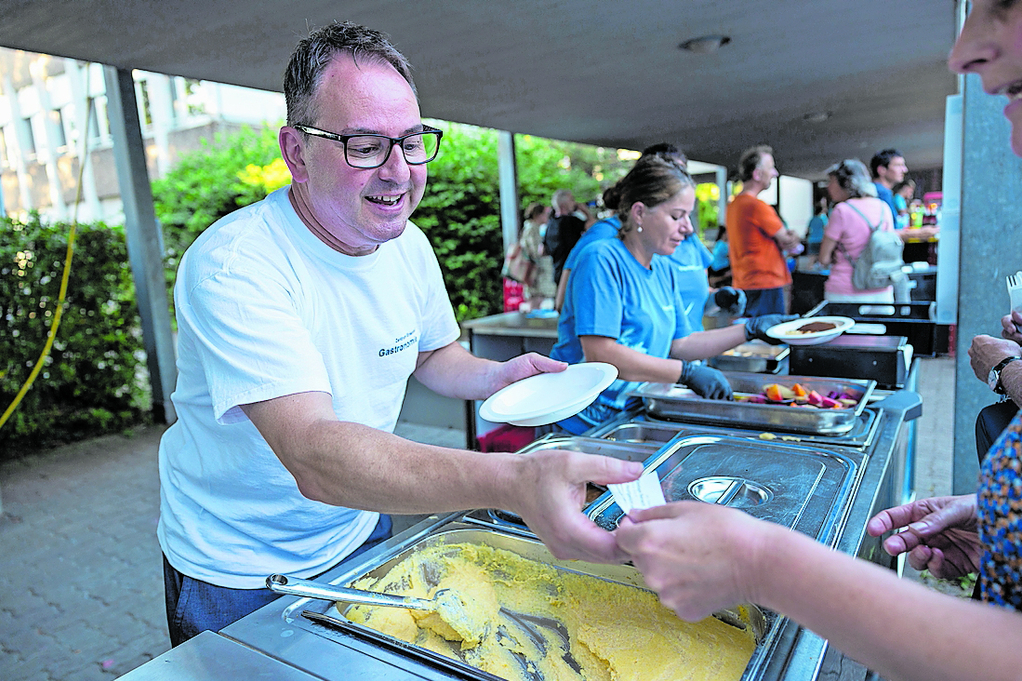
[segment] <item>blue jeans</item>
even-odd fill
[[[172,646],[175,647],[205,630],[218,631],[280,597],[277,593],[265,588],[255,589],[235,589],[213,585],[184,575],[171,566],[164,555],[163,560],[167,617]],[[361,554],[391,536],[392,522],[390,516],[382,514],[373,532],[362,545],[342,560],[339,565]]]

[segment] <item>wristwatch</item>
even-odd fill
[[[1012,356],[1003,359],[991,369],[988,375],[987,383],[991,390],[998,394],[1004,394],[1005,392],[1001,382],[1001,372],[1011,362],[1022,359],[1022,357]]]

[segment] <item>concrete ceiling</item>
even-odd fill
[[[955,2],[926,0],[621,0],[339,0],[0,0],[0,45],[107,64],[279,91],[283,68],[296,41],[331,20],[348,19],[386,32],[413,64],[424,116],[591,144],[638,149],[658,141],[675,141],[693,158],[734,168],[741,150],[756,143],[771,143],[781,172],[817,180],[832,162],[854,156],[867,162],[875,151],[892,145],[903,152],[912,170],[941,167],[945,97],[956,91],[956,81],[944,64],[954,38]],[[678,50],[681,41],[708,34],[727,35],[732,41],[714,54],[698,55]],[[810,124],[805,115],[830,111],[828,120]]]

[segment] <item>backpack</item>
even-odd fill
[[[532,262],[522,247],[520,242],[516,242],[511,247],[505,259],[502,270],[502,276],[529,286],[534,286],[537,272],[536,264]]]
[[[904,264],[903,257],[904,242],[896,232],[880,230],[883,219],[875,225],[871,225],[865,215],[853,205],[846,204],[860,215],[869,227],[871,234],[867,244],[857,259],[850,258],[842,245],[838,246],[844,256],[853,265],[852,285],[857,290],[872,290],[885,288],[894,284],[895,280],[900,278]]]

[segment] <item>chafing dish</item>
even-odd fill
[[[786,345],[771,345],[762,341],[754,340],[740,345],[724,353],[713,357],[708,360],[709,365],[724,371],[735,371],[759,373],[774,373],[778,371],[783,359],[788,356],[790,348]]]
[[[716,426],[704,424],[694,424],[658,419],[642,411],[630,411],[607,423],[599,426],[586,433],[586,437],[603,439],[633,444],[662,445],[678,437],[708,434],[747,438],[763,442],[796,443],[809,446],[837,446],[865,451],[871,446],[880,430],[882,411],[866,408],[856,419],[851,429],[845,433],[833,434],[775,432],[759,427]]]
[[[849,432],[864,409],[870,395],[876,386],[876,381],[869,381],[791,376],[768,376],[754,373],[724,372],[733,391],[744,393],[760,393],[767,384],[776,383],[789,387],[797,383],[824,396],[833,391],[855,396],[858,401],[854,408],[840,409],[797,408],[781,404],[769,404],[703,399],[690,390],[677,384],[643,383],[632,393],[641,398],[648,413],[658,418],[736,427],[754,427],[798,433],[839,434]]]
[[[853,493],[858,477],[858,465],[848,454],[838,448],[806,447],[792,444],[762,443],[747,439],[712,435],[680,436],[643,465],[645,469],[656,473],[667,501],[696,500],[738,508],[756,517],[800,531],[824,543],[832,544],[841,533],[847,500]],[[606,493],[592,504],[587,513],[600,526],[610,530],[615,529],[623,514],[610,494]]]
[[[641,575],[632,566],[592,564],[580,561],[562,561],[555,559],[535,537],[522,533],[509,533],[496,528],[482,528],[464,520],[454,520],[433,530],[413,536],[390,550],[361,561],[330,581],[332,585],[350,586],[364,577],[381,577],[400,561],[420,550],[440,544],[477,543],[513,552],[521,556],[550,566],[559,572],[573,572],[620,584],[630,588],[647,589]],[[279,616],[290,625],[346,646],[352,645],[352,638],[373,644],[382,660],[393,656],[394,664],[413,670],[415,664],[454,674],[460,678],[493,680],[498,678],[461,662],[405,642],[346,619],[333,603],[301,598],[285,606]],[[786,620],[775,613],[752,606],[743,606],[744,612],[734,609],[720,611],[714,615],[728,624],[751,628],[756,640],[756,648],[742,678],[747,679],[757,678],[770,659],[770,653]],[[306,669],[313,673],[329,667],[329,660],[315,660],[307,664]]]

